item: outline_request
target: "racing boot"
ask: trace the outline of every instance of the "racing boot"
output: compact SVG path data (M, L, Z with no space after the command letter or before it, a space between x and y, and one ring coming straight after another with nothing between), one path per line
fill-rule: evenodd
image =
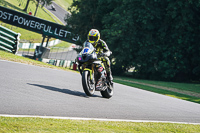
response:
M113 82L113 79L111 70L109 58L107 58L107 62L104 63L105 68L107 73L108 78L112 86Z
M110 70L107 74L111 84L112 87L113 85L113 79L111 71Z

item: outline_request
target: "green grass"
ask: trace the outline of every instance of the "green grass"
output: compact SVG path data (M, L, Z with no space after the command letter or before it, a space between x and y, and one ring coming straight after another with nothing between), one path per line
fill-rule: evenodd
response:
M103 133L109 133L113 132L124 133L132 133L136 132L143 133L151 132L156 133L172 133L170 132L179 133L196 133L200 132L200 125L185 124L155 123L150 122L146 123L124 122L99 121L91 120L83 121L85 120L69 120L53 119L31 118L18 118L0 117L0 132L10 132L8 133L17 132L21 132L19 133L27 132L36 133L41 132L39 133L48 132L57 132L61 133L70 132L82 132Z
M198 82L197 84L191 83L183 83L167 82L157 81L145 80L141 80L129 78L123 77L116 77L114 78L114 82L115 82L126 85L138 88L149 91L154 92L165 95L181 99L198 103L200 103L200 85Z
M115 77L118 78L122 78L120 79L131 81L135 81L149 84L161 86L172 88L176 88L177 89L189 91L193 92L200 93L200 83L185 83L169 82L157 81L149 80L145 80L135 79L124 77Z

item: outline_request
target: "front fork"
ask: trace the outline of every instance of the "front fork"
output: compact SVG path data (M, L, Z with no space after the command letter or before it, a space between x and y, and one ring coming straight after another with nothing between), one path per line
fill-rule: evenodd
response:
M82 65L82 69L80 68L81 66L79 65L78 64L78 69L81 75L82 75L83 71L89 71L90 75L90 79L93 84L94 84L94 64L92 64L91 69L87 68L86 67L85 63L84 65Z

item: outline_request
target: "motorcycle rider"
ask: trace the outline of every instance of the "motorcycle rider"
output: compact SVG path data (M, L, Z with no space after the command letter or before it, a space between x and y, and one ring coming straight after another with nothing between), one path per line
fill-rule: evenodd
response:
M104 64L99 64L98 66L98 70L101 74L101 77L105 76L104 74L106 69L106 72L110 80L112 86L113 82L113 79L110 66L110 61L108 57L113 53L109 50L109 49L106 43L106 42L101 39L100 38L100 32L96 29L91 29L88 34L88 38L87 39L84 43L90 42L93 45L98 56L98 60L99 58L103 63ZM97 84L97 89L101 84L101 80L100 78ZM105 67L105 71L104 68L102 65L106 66Z

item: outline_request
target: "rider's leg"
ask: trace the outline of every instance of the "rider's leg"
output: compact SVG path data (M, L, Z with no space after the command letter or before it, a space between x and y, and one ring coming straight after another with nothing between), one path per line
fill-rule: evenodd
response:
M98 72L100 73L100 77L97 83L96 87L97 89L101 89L102 80L105 76L105 72L104 65L103 64L99 64L97 67Z
M110 61L108 57L105 57L104 60L105 60L104 63L106 71L107 74L111 82L113 81L113 79L111 69Z
M107 71L103 68L105 68L103 63L98 65L98 69L97 69L101 76L101 78L105 77L105 71Z

